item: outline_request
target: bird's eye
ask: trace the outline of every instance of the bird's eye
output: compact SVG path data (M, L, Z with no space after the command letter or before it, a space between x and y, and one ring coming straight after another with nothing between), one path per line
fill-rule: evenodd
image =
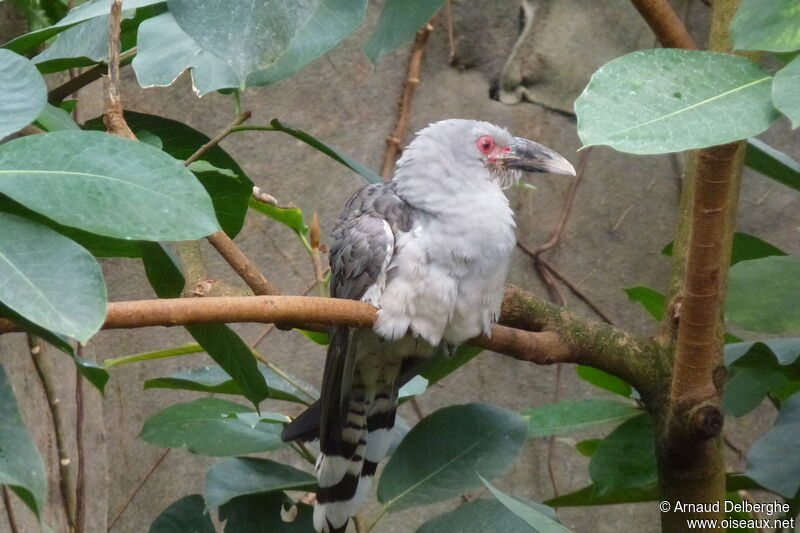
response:
M491 136L485 135L478 138L476 142L477 147L482 153L487 154L491 153L495 146L494 140Z

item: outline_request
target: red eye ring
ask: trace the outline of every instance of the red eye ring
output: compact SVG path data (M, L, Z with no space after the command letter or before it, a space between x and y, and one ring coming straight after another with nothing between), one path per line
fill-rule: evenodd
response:
M489 135L485 135L478 138L476 142L476 146L481 153L486 154L490 154L494 150L495 146L495 142L493 138Z

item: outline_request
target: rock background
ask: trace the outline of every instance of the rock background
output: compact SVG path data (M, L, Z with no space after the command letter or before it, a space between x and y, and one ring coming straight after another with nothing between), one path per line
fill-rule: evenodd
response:
M452 67L449 63L449 46L444 25L436 26L425 52L407 138L430 122L449 117L479 118L507 126L514 133L547 144L577 163L579 143L572 103L598 66L633 49L656 46L654 37L627 1L542 0L531 3L533 18L520 37L519 1L453 1L456 56ZM593 149L560 245L546 254L548 259L621 327L647 336L657 327L637 304L629 302L622 288L641 284L664 290L670 266L660 251L673 235L683 159L677 155L637 157L602 147ZM104 398L85 383L87 470L87 532L133 533L144 532L162 509L181 496L202 491L204 471L214 460L177 450L167 453L135 438L145 419L169 404L194 398L198 394L164 390L141 390L144 380L210 362L205 355L191 355L114 368ZM373 2L364 25L336 49L290 78L269 87L247 90L242 106L253 111L252 123L264 123L275 117L305 130L375 169L381 165L385 139L393 126L407 64L407 45L373 65L359 52L377 18L381 2ZM293 202L309 214L318 212L322 228L329 231L347 197L363 183L357 175L291 138L278 133L248 132L231 135L222 144L259 186L283 202ZM419 398L425 414L454 403L485 401L520 410L554 400L557 368L541 367L486 353ZM43 519L57 532L66 532L55 470L57 458L49 413L22 334L0 336L0 357L20 401L22 414L50 470L50 492ZM219 93L196 99L185 74L171 88L139 89L131 69L124 69L123 100L126 108L178 119L212 136L232 119L231 101ZM789 252L798 253L799 194L748 170L744 180L738 229L762 237ZM236 241L285 294L300 294L314 278L309 260L289 230L253 213ZM517 215L519 241L533 248L547 241L560 215L570 181L558 176L540 175L529 179L538 189L515 188L508 192ZM576 532L659 531L657 506L646 504L558 510L564 524ZM531 439L514 466L496 485L518 496L541 501L554 495L547 471L548 445L544 439ZM101 332L86 349L88 356L98 360L180 344L190 339L181 329L151 329ZM272 362L311 382L320 382L324 350L296 334L276 331L258 346ZM557 440L554 449L555 480L561 494L588 485L587 460L572 448L575 441L604 434L600 431ZM103 260L111 301L153 297L140 265L130 259ZM49 374L55 376L68 431L74 427L74 368L70 360L47 348L40 357ZM456 503L450 502L385 516L376 531L405 533ZM768 425L768 409L754 416L726 422L732 439L745 449ZM702 44L710 11L701 1L675 0L674 4ZM509 281L540 294L547 294L526 256L516 251ZM567 400L604 395L577 378L572 366L561 368L559 396ZM782 119L764 139L800 158L800 137ZM100 82L81 91L81 120L97 116L103 107ZM0 41L25 31L8 2L0 5ZM207 246L203 248L213 277L237 282L231 270ZM23 533L39 531L28 510L14 501L13 510ZM593 312L563 288L568 304L593 319ZM246 341L261 333L262 325L236 326ZM138 493L125 508L133 490L163 456ZM400 412L412 424L417 418L407 405ZM0 505L0 532L7 526L4 508ZM270 456L294 461L287 451ZM70 457L74 457L74 437L69 438Z

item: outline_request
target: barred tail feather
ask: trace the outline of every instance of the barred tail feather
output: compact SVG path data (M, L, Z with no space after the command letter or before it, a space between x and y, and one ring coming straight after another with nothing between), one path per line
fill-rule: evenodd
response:
M365 398L355 398L351 400L346 423L342 433L342 439L338 450L323 451L318 458L316 469L319 487L314 514L314 528L321 533L344 533L350 518L359 511L365 500L378 464L385 456L391 443L391 430L394 424L397 403L396 392L390 390L380 392Z

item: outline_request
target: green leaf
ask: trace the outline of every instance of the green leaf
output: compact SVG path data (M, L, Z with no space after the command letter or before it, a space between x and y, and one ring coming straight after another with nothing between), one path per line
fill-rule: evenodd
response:
M391 512L455 497L481 484L475 475L475 471L488 478L494 478L504 471L517 456L526 438L526 424L524 419L516 413L489 404L465 404L441 409L423 419L406 436L392 455L385 468L378 487L378 498Z
M182 498L174 502L161 512L151 525L148 533L216 533L210 517L205 511L202 496L198 494L193 494Z
M249 200L249 207L285 225L300 235L306 235L308 232L308 227L305 223L304 217L301 209L297 207L281 207L268 203L257 200L251 197Z
M185 279L179 266L180 262L171 249L167 245L156 242L140 242L141 256L148 281L160 298L176 298L181 296L185 283Z
M216 463L208 470L205 480L205 495L206 509L210 510L220 506L238 496L282 490L298 490L313 491L316 486L316 480L314 476L290 466L267 459L230 457Z
M109 14L111 0L90 0L70 10L67 16L52 26L31 32L16 38L2 45L2 47L21 54L25 53L59 33L78 23ZM141 7L162 3L165 0L125 0L124 5L125 11Z
M481 480L484 484L495 497L499 501L507 508L516 515L521 518L538 533L568 533L571 531L559 523L553 509L541 504L531 502L524 503L504 493L496 488L483 478L479 476Z
M386 0L376 27L364 48L364 54L375 64L379 58L414 37L416 31L426 23L443 4L445 0Z
M383 181L374 171L354 160L330 146L325 144L304 131L290 127L282 123L278 119L274 119L270 122L272 130L286 133L298 139L342 164L360 175L369 183L379 183Z
M313 522L313 507L305 504L295 503L282 492L272 492L268 493L248 495L235 498L221 507L219 513L220 520L225 522L224 533L306 533L314 531ZM291 522L284 521L282 517L282 511L293 506L297 507L297 514Z
M792 367L800 355L800 338L779 338L760 341L729 344L725 346L725 359L729 372L723 396L723 408L726 413L736 416L741 416L755 409L769 393L777 400L783 400L800 389L800 368Z
M184 326L187 330L206 352L217 363L230 375L240 388L243 395L255 405L269 396L269 389L262 374L258 370L256 360L248 345L230 328L224 324L193 324ZM150 247L148 254L142 257L151 284L160 298L167 298L179 294L184 285L182 274L174 258L161 247Z
M251 351L245 342L229 327L223 324L195 324L186 326L187 330L198 343L202 345L208 355L228 373L242 390L242 394L256 406L271 394L263 375L258 370L256 361Z
M521 411L522 415L528 418L528 436L535 437L566 434L605 424L622 422L641 413L641 410L633 405L613 400L595 399L573 401L563 401L542 405L532 409Z
M777 72L773 81L772 94L773 101L776 108L790 118L793 128L797 128L800 123L800 86L800 57L798 57Z
M421 394L427 390L429 383L427 379L422 376L417 375L401 387L398 392L398 398L401 399L407 398Z
M647 286L637 286L623 289L631 300L640 303L644 308L655 320L660 321L663 316L665 304L665 298L663 294Z
M762 50L780 52L789 52L800 49L800 7L795 0L743 0L738 9L731 24L731 39L735 49L748 50Z
M800 190L800 164L785 153L778 150L755 138L750 138L748 141L745 157L745 164L749 167L789 187Z
M800 441L797 437L800 432L800 394L796 394L787 400L781 409L773 428L753 445L747 454L747 461L748 467L746 474L760 485L788 499L793 498L800 488Z
M75 122L69 112L61 108L48 103L45 104L37 118L35 124L45 131L78 130L81 128Z
M619 378L603 371L589 366L577 365L577 371L578 377L591 384L600 388L625 397L631 397L633 392L631 385Z
M7 318L15 323L24 330L40 338L66 354L72 359L75 364L77 371L102 393L104 392L104 387L110 377L107 371L95 363L76 355L67 337L53 332L42 327L26 319L6 306L0 303L0 317Z
M429 381L429 386L434 384L464 365L482 352L482 349L469 345L464 344L458 347L453 355L445 354L440 354L429 363L420 374Z
M205 366L181 371L166 377L147 380L144 385L144 389L157 388L164 388L188 390L225 394L242 394L241 389L220 366ZM280 375L266 366L259 363L257 368L264 377L269 389L269 398L276 400L281 400L304 404L308 404L316 400L318 394L312 386L295 377L286 374Z
M2 365L0 365L0 484L9 486L35 514L39 518L47 493L47 482L43 461L22 420L16 399Z
M192 65L194 60L201 50L195 41L179 27L171 13L166 12L141 23L138 30L137 41L137 54L131 63L140 86L144 88L170 85L179 77L181 73ZM235 78L232 78L229 84L221 84L235 86ZM201 95L211 91L200 91Z
M92 65L107 60L108 54L108 33L109 15L104 15L78 24L67 29L58 35L53 43L46 49L31 60L41 73L50 73L64 70ZM152 7L151 9L127 10L123 11L120 31L121 51L126 51L136 45L136 34L140 21L153 15Z
M293 330L301 334L313 342L320 345L325 346L329 345L329 337L327 333L302 329L300 328L293 328Z
M232 238L236 236L243 226L249 198L252 193L253 184L245 172L226 151L217 145L204 152L193 168L198 170L197 177L211 198L217 218L223 230ZM180 122L158 116L126 111L125 118L129 126L138 137L145 131L161 140L162 150L178 160L185 160L210 140L208 136ZM101 116L87 122L87 126L93 129L104 129Z
M239 88L245 89L248 74L269 67L285 52L294 36L313 14L320 0L300 0L290 3L268 0L261 2L253 2L242 0L229 0L225 2L210 2L198 3L192 0L168 0L168 7L180 27L203 49L223 60L236 75Z
M592 457L589 468L590 475L599 494L603 495L621 489L646 487L657 480L655 457L653 428L648 414L641 414L623 423L603 440Z
M586 439L582 441L577 442L575 445L576 450L582 455L586 457L591 457L596 451L603 439L597 438L592 439Z
M17 216L0 212L0 226L3 230L0 234L0 278L6 282L0 285L0 301L27 319L49 330L69 336L85 342L101 327L105 317L106 301L106 290L100 267L91 255L74 242L46 227Z
M754 260L742 261L730 269L729 287L725 306L727 319L745 329L773 333L779 333L791 331L800 331L800 308L797 304L800 300L800 256L773 256Z
M47 89L43 78L29 60L8 50L0 49L0 139L18 131L35 120L47 102Z
M554 507L564 507L610 505L624 503L632 503L658 500L660 496L658 487L655 481L642 486L617 489L602 493L598 491L596 486L592 484L576 491L549 499L543 504Z
M194 453L212 456L240 455L277 449L285 444L279 438L284 424L259 421L254 428L248 422L237 417L240 413L253 413L252 409L237 403L215 398L201 398L190 402L171 405L147 420L139 436L143 440L154 445L171 448L185 448Z
M266 69L252 72L247 78L247 86L260 86L270 84L292 75L308 63L331 50L361 24L368 4L366 0L319 0L312 16L300 27L279 59Z
M584 146L605 144L622 151L641 154L673 152L721 144L753 136L765 130L777 117L770 95L771 77L751 60L730 54L693 50L669 49L653 49L633 52L609 62L597 71L582 94L575 102L579 134Z
M532 529L527 523L513 513L505 506L497 500L477 499L461 504L454 510L437 516L428 521L415 531L418 533L482 533L491 532L514 533L531 533Z
M188 170L170 156L143 143L103 133L90 131L62 131L20 138L0 146L0 192L59 223L103 235L126 239L163 240L189 240L205 236L219 229L209 197ZM31 153L39 154L37 158L30 158Z
M735 232L733 237L730 264L734 265L742 261L778 255L786 255L784 252L773 245L755 236L745 233L739 232ZM673 242L670 242L662 251L661 253L668 256L672 256ZM757 141L755 138L749 141Z
M60 0L43 0L12 0L13 4L25 18L29 29L34 30L44 28L49 26L56 20L62 18L66 13L66 5Z

